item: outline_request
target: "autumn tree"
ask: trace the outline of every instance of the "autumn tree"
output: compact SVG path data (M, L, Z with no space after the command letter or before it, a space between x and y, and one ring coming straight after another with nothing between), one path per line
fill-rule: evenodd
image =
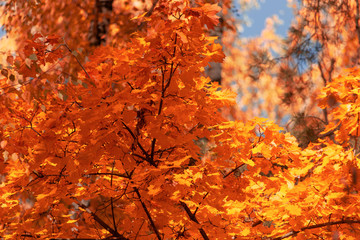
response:
M221 46L211 32L219 23L219 5L200 1L159 1L138 6L145 11L126 19L129 23L124 25L108 16L116 7L98 10L98 18L77 18L87 22L84 29L110 22L130 31L110 44L103 44L111 40L111 23L96 41L80 51L77 45L82 46L80 42L69 43L56 28L46 34L38 33L21 40L16 54L3 56L6 61L1 70L0 114L1 180L0 236L5 239L248 239L307 239L312 238L357 239L360 222L358 198L359 150L359 69L346 70L324 88L318 98L323 109L327 108L330 120L317 142L301 148L295 138L271 121L259 118L243 121L229 121L225 117L230 106L235 104L235 94L211 81L205 74L205 68L212 62L223 62L224 56ZM31 19L46 17L35 14L52 7L50 1L43 4L29 1L32 12L27 16ZM20 17L14 13L20 9L17 1L10 1L10 21ZM33 20L41 27L63 26L64 17L58 19L59 25ZM85 13L64 7L70 18ZM73 34L83 41L89 35L77 30ZM16 27L21 32L23 20L7 25Z
M3 170L8 173L22 165L20 172L12 176L6 175L3 199L9 210L16 208L17 216L11 210L2 214L4 236L11 238L23 236L56 237L82 236L98 238L110 234L115 237L150 237L154 234L159 238L164 235L207 235L202 229L199 233L196 226L192 231L178 218L184 215L176 212L184 212L190 222L195 222L179 206L186 203L181 201L189 190L177 196L173 174L177 172L182 173L198 161L198 148L194 141L209 134L207 127L221 121L221 113L217 111L223 104L233 101L221 92L216 92L216 86L207 86L209 80L200 74L210 61L222 61L221 46L213 42L217 39L205 35L204 28L213 28L218 22L216 14L220 9L216 5L204 4L191 8L189 3L171 3L161 2L150 18L140 17L148 26L148 30L133 37L128 47L118 48L103 47L97 50L86 67L80 64L84 71L75 79L57 75L62 68L62 59L69 53L78 61L78 53L71 50L67 44L56 37L45 37L37 34L27 44L19 58L8 57L8 66L3 69L4 81L2 98L4 111L2 139L4 161ZM167 205L161 206L149 200L155 196ZM109 212L112 218L112 222L106 222ZM11 228L13 220L19 224ZM79 225L79 229L73 229L74 225ZM169 193L163 186L168 185ZM23 185L21 181L31 181ZM157 195L161 189L163 196ZM120 226L132 226L127 229Z

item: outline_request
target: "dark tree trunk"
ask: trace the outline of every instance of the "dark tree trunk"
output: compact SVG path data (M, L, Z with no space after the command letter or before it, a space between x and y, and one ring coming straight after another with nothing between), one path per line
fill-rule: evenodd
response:
M112 4L113 6L113 0L96 0L95 3L94 14L94 18L91 23L90 28L88 39L90 43L90 45L97 46L101 45L106 43L106 37L110 23L110 16L113 9Z

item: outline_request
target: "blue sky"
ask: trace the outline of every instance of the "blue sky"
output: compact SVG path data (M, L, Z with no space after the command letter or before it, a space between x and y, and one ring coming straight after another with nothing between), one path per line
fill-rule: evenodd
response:
M293 18L293 14L291 9L287 7L287 0L262 0L259 8L255 8L247 12L247 14L252 24L248 27L244 26L244 30L241 34L242 37L254 37L259 36L261 32L265 26L265 22L266 18L272 16L276 14L283 21L282 25L278 26L277 31L281 36L285 36L288 29Z
M5 31L2 29L4 28L0 28L0 38L5 35Z

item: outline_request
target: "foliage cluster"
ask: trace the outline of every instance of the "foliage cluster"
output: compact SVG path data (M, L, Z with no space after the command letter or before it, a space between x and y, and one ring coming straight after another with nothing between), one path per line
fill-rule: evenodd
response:
M213 34L221 29L232 31L233 20L228 17L229 2L222 2L222 8L214 1L196 1L160 0L143 4L125 1L90 1L95 7L92 19L85 2L77 3L82 12L68 6L67 2L10 0L5 5L8 34L14 34L10 27L17 28L27 34L40 28L49 34L34 33L28 40L19 39L16 54L3 55L0 84L0 152L2 159L0 166L0 236L4 239L249 239L284 239L294 237L298 239L356 239L360 234L359 175L360 99L359 68L340 69L341 75L332 79L332 58L325 54L333 45L322 45L323 62L319 63L320 68L329 63L331 72L311 75L324 77L326 85L312 104L319 103L326 118L320 122L300 115L294 127L299 133L303 129L312 129L313 139L301 142L274 122L263 118L255 118L244 121L236 118L236 94L226 88L230 57L224 62L224 87L206 77L205 70L210 63L224 61L223 45L230 52L228 43L224 38L222 42ZM274 61L257 62L258 69L243 78L245 85L257 79L263 84L271 82L272 71L278 71L280 77L291 65L279 64L274 70L269 67ZM292 75L295 82L290 86L302 88L298 81L306 77L305 72ZM317 14L323 13L325 8L340 7L330 1L316 1L324 5ZM266 98L282 87L274 83L262 97ZM321 31L325 20L315 14L319 20L314 27ZM307 13L314 1L304 1L303 13ZM347 21L335 12L332 21ZM265 59L266 53L253 52L257 59ZM58 36L65 28L72 28L66 33L74 36ZM297 59L293 48L285 57ZM33 10L26 15L15 15L24 9ZM238 66L232 70L241 75L245 70ZM268 39L275 40L272 30L268 29ZM87 35L78 29L86 27L91 30ZM58 19L44 15L45 11L51 12ZM65 41L68 37L75 40L70 45ZM319 43L329 38L317 36ZM24 22L26 18L35 25L29 26ZM311 23L305 30L311 32ZM349 42L343 49L353 46ZM344 59L345 66L351 60ZM244 53L233 56L244 57Z

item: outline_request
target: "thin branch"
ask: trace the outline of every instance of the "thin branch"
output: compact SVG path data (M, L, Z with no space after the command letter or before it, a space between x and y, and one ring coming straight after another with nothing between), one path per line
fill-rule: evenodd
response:
M130 86L131 90L134 90L134 87L128 82L126 83Z
M167 89L170 85L172 78L179 65L177 64L174 69L174 62L171 62L171 65L169 77L165 85L165 81L166 65L166 57L165 60L165 67L163 70L161 67L162 76L161 97L159 106L158 115L160 115L162 110L163 104L163 98L165 97L165 93ZM174 58L176 54L176 52L177 34L175 34L174 45L175 45L171 56Z
M320 71L321 76L323 80L324 86L328 85L327 84L327 80L325 76L323 68L319 60L318 65L318 67Z
M50 238L50 240L105 240L108 238L102 239L88 238Z
M155 7L157 4L159 0L154 0L154 1L150 9L145 15L145 17L150 17L151 16L153 12Z
M28 128L35 132L38 136L42 136L38 131L33 128L32 123L30 123L30 127L26 127L24 128Z
M99 217L97 215L84 205L83 204L79 204L79 208L80 207L86 210L86 212L88 212L98 224L102 225L101 226L115 237L116 237L120 240L129 240L129 239L125 237L121 234L112 228Z
M113 197L110 198L111 202L111 206L112 218L114 229L116 231L117 231L117 227L115 217L114 210Z
M244 163L242 164L229 172L229 173L226 174L222 177L225 178L227 177L236 171L240 168L244 166L246 164Z
M155 142L153 138L152 147L151 155L149 155L149 154L139 142L137 137L129 127L122 121L122 123L123 125L130 134L134 140L134 144L135 142L141 150L145 157L136 154L132 154L146 161L151 165L155 167L157 167L153 159L154 153L155 143L156 139L155 138Z
M136 234L134 240L136 240L144 223L145 223L145 219L140 226L139 229Z
M149 220L150 224L152 227L158 239L159 240L161 240L161 237L159 232L156 226L155 225L153 220L144 202L142 201L141 196L139 190L135 187L134 186L134 190L137 195L140 202Z
M63 173L65 172L66 168L67 165L65 164L61 170L57 179L58 182L60 182L62 176L66 177L65 176Z
M82 64L78 58L74 55L72 50L70 48L65 41L65 39L63 39L64 43L64 44L61 45L64 46L65 46L69 52L73 55L76 60L85 73L87 77L91 80L92 80L92 79Z
M324 85L325 86L330 82L332 81L332 73L334 69L335 60L333 59L331 59L331 63L330 68L328 71L328 80L325 76L324 72L323 67L320 62L319 60L318 65L318 67L320 71L321 77L323 79ZM323 111L325 123L328 124L328 115L327 108L324 108Z
M28 127L23 127L26 128L31 129L33 131L39 136L42 136L38 131L33 128L32 121L34 117L34 116L30 119L32 120L28 120L27 118L16 114L18 116L28 122L30 126ZM35 113L36 113L35 111L34 115Z
M149 158L149 154L147 152L139 142L137 138L130 128L122 121L122 123L123 125L130 134L134 140L135 142L139 147L143 153L146 157L147 160Z
M151 16L154 10L154 9L159 1L160 0L154 0L152 5L149 11L146 13L144 17L147 18ZM145 25L147 23L144 21L138 26L137 31L141 30Z
M132 153L132 155L137 157L145 161L147 161L146 157L141 156L141 155L134 153ZM136 162L138 162L137 160ZM140 160L139 162L141 162Z
M117 227L115 219L114 209L113 198L112 196L110 199L111 200L111 204L112 218L113 222L114 230L117 231ZM112 187L113 183L113 177L114 175L113 174L115 165L115 161L114 159L112 168L111 173L112 173L111 178L110 186Z
M119 177L126 178L130 179L132 177L125 174L115 173L86 173L88 174L84 174L84 176L98 176L96 175L101 176L101 175L110 176L115 176Z
M155 163L154 160L155 147L156 141L158 139L154 138L153 139L151 145L151 162Z
M187 205L187 204L181 201L180 202L181 206L182 206L190 219L191 220L196 223L199 224L199 222L196 217L194 212L194 214L193 214ZM203 228L199 228L199 231L202 236L204 240L210 240Z
M360 220L345 220L347 219L333 222L329 222L320 224L316 224L314 225L301 228L299 231L292 231L282 236L275 238L271 239L274 240L281 240L290 237L294 236L303 231L311 229L315 229L324 227L328 226L346 224L360 224Z
M196 223L199 224L198 220L197 219L193 213L191 211L187 205L187 204L181 201L180 202L181 206L182 206L189 217L190 219L191 220Z
M195 210L193 214L195 215L193 216L195 216L198 210L200 205L201 205L201 203L200 201L199 205ZM203 200L207 197L210 192L208 192L204 195Z
M329 72L328 77L328 81L329 83L332 82L332 74L334 70L335 64L335 59L333 58L331 58L330 69L329 67L328 74Z

